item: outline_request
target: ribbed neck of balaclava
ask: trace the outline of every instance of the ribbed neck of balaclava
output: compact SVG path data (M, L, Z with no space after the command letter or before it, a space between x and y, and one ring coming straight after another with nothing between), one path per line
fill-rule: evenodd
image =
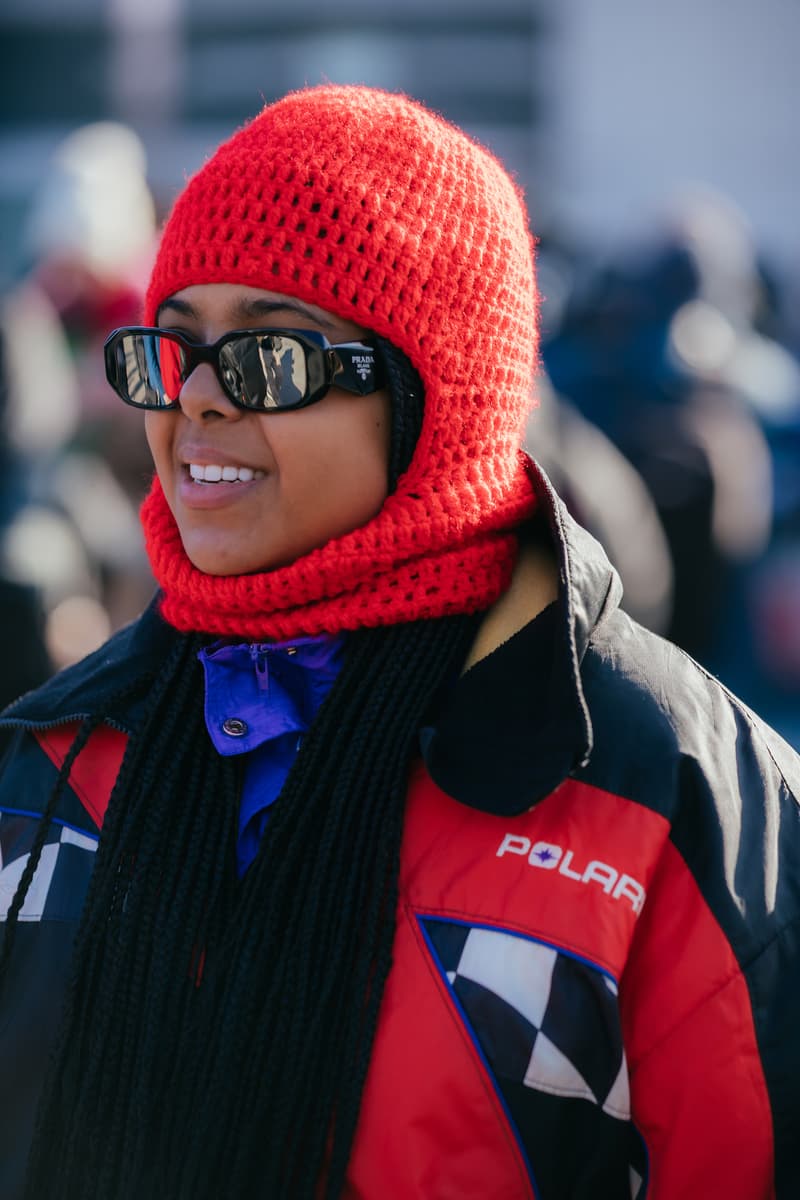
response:
M148 554L162 593L162 614L177 628L231 636L277 638L379 625L479 610L491 604L508 584L517 545L512 530L533 510L534 500L520 447L531 400L536 350L536 304L531 243L522 197L494 157L459 131L405 97L357 87L320 87L293 94L266 109L219 149L181 193L164 231L146 300L144 323L153 324L159 303L189 285L222 282L267 288L317 304L388 339L406 354L422 377L426 399L422 430L410 465L377 515L367 524L276 570L244 576L209 576L191 565L157 480L142 509Z

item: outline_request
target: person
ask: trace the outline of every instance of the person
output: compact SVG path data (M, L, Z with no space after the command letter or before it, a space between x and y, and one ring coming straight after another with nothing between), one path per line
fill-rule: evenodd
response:
M520 443L533 401L537 303L529 222L519 188L490 152L413 99L364 87L323 85L284 96L235 133L187 183L166 223L147 293L143 326L114 331L106 344L106 371L121 400L141 407L156 475L141 518L159 595L146 613L92 656L5 710L7 749L0 798L6 928L3 954L1 1192L6 1198L390 1197L395 1198L710 1197L744 1200L797 1194L800 1055L795 1012L800 904L797 755L692 660L624 614L617 579L599 545L573 521ZM238 369L288 352L290 392Z

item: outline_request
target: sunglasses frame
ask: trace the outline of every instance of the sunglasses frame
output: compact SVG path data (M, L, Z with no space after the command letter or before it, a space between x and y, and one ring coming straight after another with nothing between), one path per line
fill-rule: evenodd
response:
M127 404L141 411L174 411L180 407L180 397L165 404L145 404L134 401L124 392L118 367L117 350L126 336L149 335L177 343L185 353L187 369L181 387L200 363L207 362L213 367L220 385L227 398L239 409L264 415L292 411L312 405L322 399L332 386L360 396L370 395L386 385L386 374L377 349L367 343L351 342L332 344L320 331L275 327L230 330L214 343L207 344L192 342L179 332L155 327L131 326L114 329L105 340L103 348L107 380L118 396ZM304 352L307 384L306 393L295 403L277 406L249 405L233 394L225 380L219 357L221 349L231 341L247 337L265 336L283 336L298 342Z

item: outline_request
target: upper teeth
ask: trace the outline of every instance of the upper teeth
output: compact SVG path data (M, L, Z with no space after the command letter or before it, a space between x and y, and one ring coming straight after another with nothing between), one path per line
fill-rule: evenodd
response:
M261 470L254 470L248 467L222 466L218 464L204 465L189 463L189 472L192 479L203 482L231 482L236 481L247 482L264 477L265 472Z

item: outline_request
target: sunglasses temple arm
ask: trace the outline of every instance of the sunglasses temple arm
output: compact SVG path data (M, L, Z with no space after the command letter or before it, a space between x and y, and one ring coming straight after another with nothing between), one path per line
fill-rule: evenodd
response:
M333 353L333 385L358 395L368 395L382 387L386 381L385 372L376 352L372 347L357 345L352 347L339 345Z

